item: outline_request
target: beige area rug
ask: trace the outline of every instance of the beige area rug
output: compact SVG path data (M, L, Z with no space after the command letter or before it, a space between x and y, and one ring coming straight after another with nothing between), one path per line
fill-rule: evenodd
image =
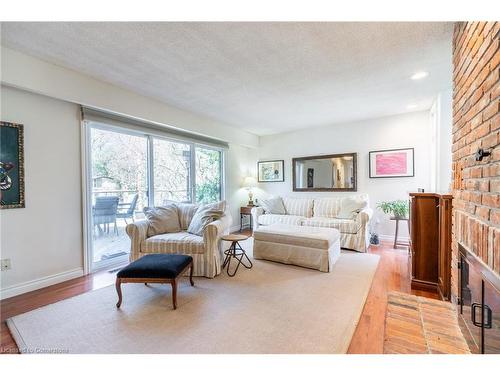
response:
M240 268L233 279L224 273L215 279L195 278L195 288L189 285L187 278L181 280L178 292L178 309L172 311L170 286L155 284L149 287L142 284L123 284L123 303L121 309L114 307L117 300L114 285L80 295L9 319L7 323L20 350L24 352L103 353L346 353L362 311L379 259L377 255L344 251L330 274L309 269L265 261L255 260L253 269ZM252 246L250 240L244 243L246 249Z

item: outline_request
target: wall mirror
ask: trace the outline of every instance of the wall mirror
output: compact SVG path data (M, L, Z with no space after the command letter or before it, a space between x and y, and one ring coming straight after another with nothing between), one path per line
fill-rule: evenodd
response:
M357 153L346 153L342 154L323 155L295 158L292 159L293 182L293 191L357 191Z

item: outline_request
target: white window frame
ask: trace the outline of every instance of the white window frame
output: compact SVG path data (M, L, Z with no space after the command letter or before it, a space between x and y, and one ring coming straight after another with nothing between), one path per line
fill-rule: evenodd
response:
M82 182L83 227L84 263L84 274L88 274L103 269L112 267L115 265L121 264L125 261L120 258L111 259L106 261L100 261L96 268L92 259L92 237L93 229L91 208L89 206L92 201L92 177L91 154L91 130L96 129L137 136L145 137L147 142L147 187L148 205L154 206L154 160L153 139L158 139L178 143L182 143L189 146L190 154L190 173L189 177L190 197L190 203L196 203L196 161L195 157L196 147L210 149L221 153L221 160L220 167L221 173L220 200L226 200L226 148L198 142L175 138L168 135L161 135L156 132L150 132L145 129L141 130L93 121L83 120L81 128Z

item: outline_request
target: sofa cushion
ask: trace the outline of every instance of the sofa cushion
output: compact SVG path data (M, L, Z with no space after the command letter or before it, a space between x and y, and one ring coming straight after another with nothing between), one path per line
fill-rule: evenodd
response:
M352 196L342 199L340 210L335 217L342 219L351 219L358 213L363 209L368 206L368 200L367 196L359 195L361 196Z
M286 214L285 205L284 207L283 201L281 197L275 197L277 198L261 199L259 200L260 206L264 209L265 213L271 214L275 214L284 215Z
M181 228L179 223L179 219L177 207L172 204L161 207L145 207L143 211L149 223L147 232L147 236L150 237L158 234L180 232Z
M200 254L205 252L203 237L188 233L189 232L183 232L160 234L147 239L141 243L141 252L146 253L168 253L191 254Z
M283 202L286 210L286 215L291 215L307 217L312 217L313 208L313 204L314 200L309 198L296 198L286 197L288 198L283 198Z
M223 216L226 206L226 201L220 201L218 202L212 203L201 206L198 208L190 223L188 228L188 232L199 236L203 236L204 229L207 225Z
M277 223L293 225L301 225L302 221L306 218L302 216L286 215L265 214L258 217L258 223L262 225L269 225Z
M255 241L262 241L299 246L328 250L335 242L339 240L339 231L328 228L298 226L279 224L274 224L269 226L261 227L255 230L253 234Z
M182 230L184 231L188 229L189 225L199 206L198 204L187 203L183 203L167 200L166 199L165 204L173 204L177 206L179 217L179 222Z
M342 198L334 197L330 197L328 198L322 198L314 199L313 216L318 217L335 218L340 210Z
M361 228L361 223L355 220L347 219L329 218L315 217L313 218L305 219L302 224L303 226L318 227L322 227L333 228L338 230L342 233L351 234L356 234Z

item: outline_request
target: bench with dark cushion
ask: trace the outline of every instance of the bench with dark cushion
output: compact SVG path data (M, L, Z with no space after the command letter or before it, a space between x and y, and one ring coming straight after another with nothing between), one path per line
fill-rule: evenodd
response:
M190 266L190 282L193 287L195 285L192 278L193 272L193 259L191 256L176 254L150 254L142 257L126 266L117 273L116 288L119 299L116 305L119 308L122 302L121 284L124 283L155 283L170 283L172 287L172 297L174 310L177 306L177 278Z

